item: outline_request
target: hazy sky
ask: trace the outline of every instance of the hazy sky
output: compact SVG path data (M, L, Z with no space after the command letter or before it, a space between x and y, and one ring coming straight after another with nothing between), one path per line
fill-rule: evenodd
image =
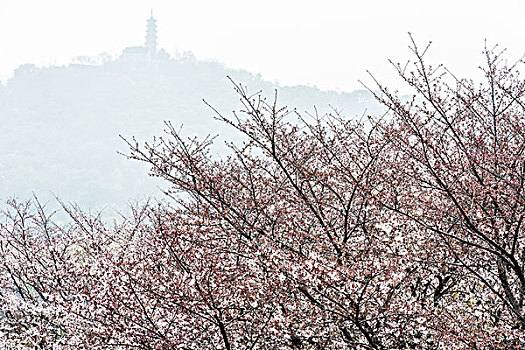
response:
M158 24L159 47L164 48L171 54L177 51L193 51L197 58L218 60L230 67L243 68L272 81L277 80L281 85L308 84L323 88L351 91L359 87L358 79L366 79L366 69L370 70L384 82L395 85L395 75L387 63L387 57L399 62L410 58L408 31L423 45L429 40L433 41L429 57L434 63L445 63L460 76L472 75L483 61L481 53L486 38L491 46L497 43L507 48L509 59L518 59L525 51L525 0L476 1L448 0L435 1L413 0L308 1L304 0L170 0L91 0L87 1L67 0L0 0L0 79L5 81L16 67L24 63L34 63L38 65L65 64L78 55L96 55L102 51L117 55L124 47L143 45L146 20L152 7Z

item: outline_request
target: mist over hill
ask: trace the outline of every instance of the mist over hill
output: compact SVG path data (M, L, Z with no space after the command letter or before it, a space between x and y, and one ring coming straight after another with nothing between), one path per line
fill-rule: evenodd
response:
M231 140L236 136L224 125L214 119L215 112L203 103L203 98L225 116L241 106L227 75L253 92L262 90L264 95L272 99L276 88L278 92L278 104L314 113L314 105L319 114L330 112L333 106L344 116L350 118L360 117L364 113L377 114L381 109L367 90L344 93L324 91L308 86L281 87L246 71L229 69L220 63L196 60L190 53L175 58L166 57L153 64L140 64L119 59L96 65L73 64L69 66L38 68L30 64L23 65L16 70L13 78L0 87L0 120L3 135L0 139L0 199L4 201L13 196L24 199L31 197L33 193L44 200L55 195L67 202L75 202L84 207L98 207L108 205L117 208L123 208L128 201L153 196L160 197L163 184L147 176L148 169L142 164L127 159L116 152L128 153L126 145L119 137L119 133L127 138L135 137L140 141L150 141L152 137L163 133L164 121L171 121L174 126L182 126L182 133L187 137L218 135L216 156L221 156L224 140Z

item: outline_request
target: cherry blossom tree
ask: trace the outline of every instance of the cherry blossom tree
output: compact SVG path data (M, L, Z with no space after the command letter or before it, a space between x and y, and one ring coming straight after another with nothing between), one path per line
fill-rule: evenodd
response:
M152 175L166 179L170 204L150 202L132 207L130 213L111 225L75 207L63 206L72 219L69 225L53 224L52 216L39 202L10 202L0 225L0 302L2 306L2 346L16 348L167 349L516 349L524 342L524 299L523 199L525 134L523 128L523 84L515 66L506 66L496 51L487 50L486 84L459 79L440 66L433 68L425 64L423 52L414 44L414 72L395 64L398 73L415 92L411 99L395 95L378 83L378 90L371 90L387 109L385 116L350 120L338 115L303 114L278 105L277 94L269 100L260 93L250 94L243 85L233 84L244 108L230 116L216 115L240 135L223 158L211 156L212 139L186 139L168 122L165 135L145 144L129 139L130 158L150 164Z
M434 344L439 334L421 324L421 317L438 309L411 291L408 282L421 275L407 256L406 241L390 234L381 227L383 212L371 199L368 187L374 183L375 161L383 148L360 123L347 121L337 116L300 121L295 114L267 103L260 95L250 96L241 87L236 86L246 109L234 120L222 119L247 137L244 144L232 147L232 155L225 160L213 160L207 152L210 142L186 141L168 124L169 138L161 138L144 148L130 142L131 157L151 163L153 174L167 179L172 186L166 193L176 201L170 208L148 205L114 228L78 210L67 209L74 221L68 229L52 225L41 208L31 213L28 204L14 204L2 231L5 248L3 260L16 263L5 263L4 284L10 298L6 303L13 312L6 316L14 326L27 325L27 319L33 320L29 328L10 331L9 336L35 339L34 344L63 344L89 348L113 346L123 347L200 349L346 348L381 349ZM14 288L21 285L28 291L21 293Z
M345 121L337 116L310 121L296 120L297 116L286 109L278 109L275 103L269 104L259 95L249 97L245 89L237 85L237 90L245 108L234 119L218 116L247 137L244 145L232 146L233 154L226 160L216 161L206 155L208 142L186 141L168 124L169 139L162 138L144 148L131 143L132 157L152 164L153 175L165 177L173 186L167 193L176 199L180 191L190 195L193 201L179 201L186 214L199 219L204 216L208 224L228 246L237 264L245 260L251 266L260 268L263 277L253 281L254 291L266 291L259 297L273 296L263 304L271 309L266 313L259 312L249 323L262 326L271 321L275 333L261 336L263 348L273 348L277 345L284 346L383 348L397 346L415 338L410 334L418 331L415 319L420 313L417 307L411 309L406 281L412 277L412 269L396 252L401 244L378 227L378 210L370 200L366 189L373 173L374 162L380 150L359 123ZM228 323L235 329L235 318L230 314ZM297 121L298 125L285 121L288 116ZM241 301L244 293L234 293Z
M476 346L485 347L494 342L497 332L507 338L507 346L523 343L525 320L524 298L525 294L525 236L523 226L524 213L525 145L525 82L519 75L518 66L524 63L521 59L511 66L502 58L503 50L485 48L486 65L482 70L486 82L478 84L471 80L458 78L441 65L429 66L424 59L428 46L422 51L412 39L412 48L415 58L414 64L394 65L400 77L413 89L415 95L405 100L378 83L377 99L388 108L389 121L376 124L380 138L389 143L380 161L383 165L383 184L377 188L377 198L381 206L391 213L393 222L406 223L411 229L425 232L425 243L438 242L445 250L436 250L437 257L426 263L436 264L449 273L460 273L460 278L452 277L447 281L461 284L457 293L448 293L450 298L464 299L464 308L456 311L468 321L465 331L475 335ZM441 291L448 289L444 278L438 280Z

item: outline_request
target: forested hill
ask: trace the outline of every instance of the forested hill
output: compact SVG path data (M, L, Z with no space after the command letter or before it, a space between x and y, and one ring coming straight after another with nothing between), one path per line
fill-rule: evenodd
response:
M227 75L253 92L260 90L271 99L277 88L279 105L286 105L301 112L313 112L315 106L320 114L330 111L332 106L349 118L359 117L364 113L379 114L379 106L368 92L339 93L306 86L280 87L246 71L227 69L220 63L197 61L191 55L176 59L167 59L155 66L146 66L115 61L96 66L71 65L66 67L35 68L31 65L22 65L5 85L0 85L0 119L2 134L0 138L0 197L2 201L14 196L20 199L27 199L34 193L42 199L51 198L53 194L67 202L76 202L85 208L109 205L118 208L124 207L129 200L142 199L148 196L160 196L159 183L147 176L147 171L142 164L127 159L116 151L127 153L126 144L118 137L119 133L128 138L134 136L140 141L149 141L155 135L161 135L164 128L163 122L168 120L177 126L183 125L182 132L188 136L220 135L219 141L233 138L227 128L213 119L215 113L202 102L203 98L223 114L230 115L232 110L239 108L239 100Z

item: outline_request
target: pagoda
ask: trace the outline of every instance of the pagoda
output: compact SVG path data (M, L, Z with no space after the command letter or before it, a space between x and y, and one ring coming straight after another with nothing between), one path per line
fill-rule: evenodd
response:
M147 49L149 58L151 61L155 60L157 53L157 29L156 20L153 16L153 11L152 9L150 17L147 21L147 27L145 41L145 46Z
M141 65L154 63L158 60L157 49L157 29L156 20L153 16L153 10L151 10L151 14L149 19L147 21L147 26L146 31L145 42L144 46L134 46L125 48L122 53L120 57L120 62L124 63L136 65Z

